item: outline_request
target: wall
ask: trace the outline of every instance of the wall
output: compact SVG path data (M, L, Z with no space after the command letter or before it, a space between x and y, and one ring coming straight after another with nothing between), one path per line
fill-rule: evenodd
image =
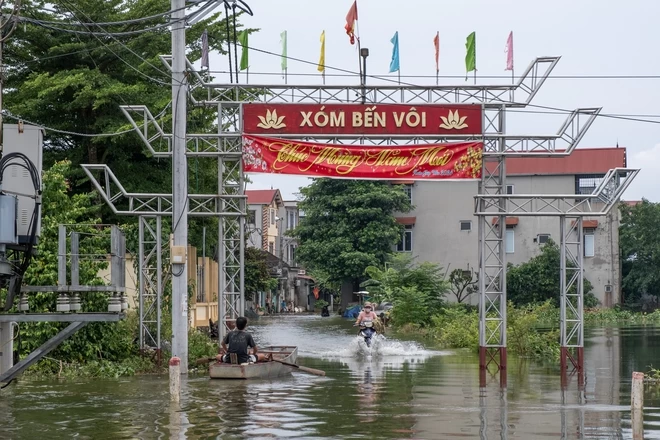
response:
M399 217L415 217L412 254L420 261L431 261L437 263L447 272L456 269L478 269L478 222L474 214L474 196L477 192L477 182L438 182L418 181L413 185L412 200L415 209L410 213L400 214ZM595 256L584 258L585 277L593 284L593 292L605 307L619 302L620 276L618 239L619 211L615 206L607 217L592 217L599 223L594 232ZM514 228L514 252L506 255L506 261L516 265L527 261L540 253L541 246L536 242L537 234L549 234L555 242L559 242L559 217L524 217L520 216ZM575 177L571 176L515 176L507 178L507 183L513 185L514 194L575 194ZM459 225L462 220L471 220L471 231L462 231ZM474 294L471 300L475 305L479 299ZM608 284L612 292L606 292Z
M255 223L248 223L248 246L263 249L262 238L262 230L263 226L262 219L262 205L248 205L248 214L251 210L255 212Z

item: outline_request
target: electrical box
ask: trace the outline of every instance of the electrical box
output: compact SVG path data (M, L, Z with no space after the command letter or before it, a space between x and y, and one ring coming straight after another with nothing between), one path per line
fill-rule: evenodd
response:
M17 221L16 217L17 207L17 197L10 195L6 195L0 194L0 245L17 244L18 240L16 223Z
M171 264L183 264L186 262L187 254L187 246L175 246L172 233L170 235L170 260Z
M29 172L19 165L12 164L5 170L2 190L13 193L18 193L17 220L17 232L19 244L28 244L31 223L35 206L35 201L32 197L34 193L34 187ZM9 153L18 152L23 154L33 163L41 178L43 166L43 129L37 126L22 124L3 124L3 156ZM40 237L41 215L37 219L37 231L36 236Z

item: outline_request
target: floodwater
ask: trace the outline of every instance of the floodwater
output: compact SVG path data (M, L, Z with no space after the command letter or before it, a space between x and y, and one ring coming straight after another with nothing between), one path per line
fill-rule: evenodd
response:
M480 390L477 358L470 352L432 349L418 343L390 338L379 341L371 358L364 356L350 322L337 317L297 316L265 318L251 329L258 344L299 345L300 364L327 371L326 378L300 373L276 380L241 382L211 381L206 377L191 375L184 381L181 404L170 404L167 377L136 377L113 380L77 380L46 382L17 381L0 392L0 439L316 439L442 439L463 438L492 439L633 438L630 420L630 379L633 371L648 371L650 365L660 368L659 327L589 328L586 340L586 386L579 391L575 376L564 392L560 388L559 367L517 361L510 356L507 390L502 391L494 378ZM644 438L660 438L660 386L645 388Z

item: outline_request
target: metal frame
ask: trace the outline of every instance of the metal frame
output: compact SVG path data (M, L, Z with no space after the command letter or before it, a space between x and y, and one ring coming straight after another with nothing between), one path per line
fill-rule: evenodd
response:
M484 166L478 194L475 198L475 215L479 217L480 322L480 367L484 373L492 360L503 373L506 368L506 258L504 243L506 215L576 217L604 215L610 210L638 171L624 168L610 171L596 192L590 195L506 195L506 157L558 157L570 155L600 113L601 108L584 108L573 111L555 135L530 136L506 134L506 109L524 108L531 102L558 62L560 57L541 57L531 63L517 84L488 86L425 86L403 85L350 86L267 85L218 84L209 82L187 61L190 97L193 105L213 109L217 114L218 132L213 134L187 134L185 143L187 156L218 158L218 193L211 195L197 194L188 196L189 215L220 217L218 231L220 244L219 311L222 321L234 319L244 307L244 282L243 265L246 206L241 156L242 122L242 105L246 102L289 103L356 103L361 101L363 89L369 103L428 104L481 103L484 109L483 136L451 136L405 135L370 136L352 135L314 136L290 134L283 137L324 142L373 145L442 142L457 140L484 140ZM168 194L143 194L127 192L108 168L101 165L82 165L86 173L116 214L172 215L172 196ZM172 155L173 136L164 131L145 106L123 106L122 110L154 156L167 157ZM575 329L583 327L581 308L577 307L577 318L570 321ZM170 70L172 57L164 54L161 59ZM566 291L562 291L563 302L573 304ZM102 171L102 185L92 174ZM495 225L487 220L491 216L499 217ZM569 330L562 340L568 341L573 331ZM219 325L221 336L229 328ZM502 385L506 385L506 373L501 375ZM581 284L582 276L575 281Z
M167 252L169 248L163 248L162 218L158 216L139 216L139 253L138 257L139 285L139 324L140 328L139 345L141 350L153 349L159 352L162 348L161 333L161 308L163 288L166 282L163 275L162 263L163 259L163 251Z

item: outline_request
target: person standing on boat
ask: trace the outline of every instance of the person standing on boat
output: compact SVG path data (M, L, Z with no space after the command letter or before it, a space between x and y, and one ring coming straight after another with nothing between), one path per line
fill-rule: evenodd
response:
M225 336L221 344L223 352L222 361L225 363L231 363L231 354L236 354L238 364L253 363L260 361L266 361L266 355L259 354L257 347L251 334L245 331L248 321L246 317L240 317L236 319L236 328ZM248 348L252 348L252 354L249 354Z

